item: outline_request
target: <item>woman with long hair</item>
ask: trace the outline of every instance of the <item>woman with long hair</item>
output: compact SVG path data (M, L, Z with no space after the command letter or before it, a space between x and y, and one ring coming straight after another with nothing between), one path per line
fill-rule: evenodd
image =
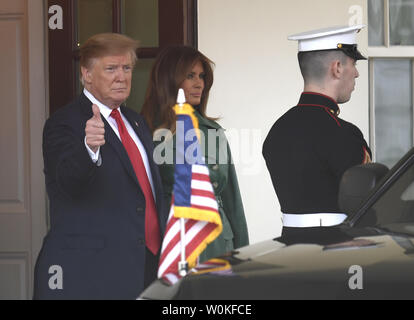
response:
M173 107L176 103L178 90L182 88L185 92L186 102L193 106L195 115L198 120L201 133L201 148L210 176L223 225L223 230L219 237L207 246L200 257L200 262L223 254L232 250L249 244L247 225L235 169L228 144L222 128L213 118L207 116L206 112L209 93L213 83L213 62L196 49L186 46L174 46L166 48L160 52L152 68L144 104L141 112L154 134L159 129L166 129L173 133L173 145L175 145L176 117ZM171 200L174 182L174 163L163 163L159 165L164 188L166 204L170 204ZM175 152L173 158L175 162Z

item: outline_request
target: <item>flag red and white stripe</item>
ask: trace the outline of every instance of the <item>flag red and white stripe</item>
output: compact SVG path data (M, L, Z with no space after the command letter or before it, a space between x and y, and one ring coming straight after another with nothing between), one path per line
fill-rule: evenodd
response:
M208 243L214 240L221 231L221 219L218 226L216 218L220 219L217 203L210 180L207 166L202 164L193 164L191 167L192 171L191 186L191 207L179 209L186 209L183 214L177 214L177 209L174 205L174 200L173 198L162 247L158 275L159 278L164 277L173 283L181 277L178 274L178 265L181 255L180 218L186 215L185 222L185 246L187 260L189 264L189 268L193 268L200 253L204 250Z

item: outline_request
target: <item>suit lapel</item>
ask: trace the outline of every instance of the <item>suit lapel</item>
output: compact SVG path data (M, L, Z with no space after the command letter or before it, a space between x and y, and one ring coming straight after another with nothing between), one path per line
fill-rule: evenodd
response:
M144 129L140 118L134 117L134 113L133 115L126 107L121 106L121 110L122 114L126 117L128 121L140 140L144 147L148 157L152 155L152 151L153 147L152 144L152 140L148 141L148 137L145 136Z
M79 106L82 112L88 120L93 116L92 106L92 102L83 94L85 93L81 93L79 97Z
M136 183L139 187L139 184L134 170L131 162L129 158L128 154L121 141L115 133L112 128L106 120L102 117L103 122L104 120L105 128L105 141L114 148L115 152L119 158L122 164L127 172ZM103 157L103 161L105 161L104 158L104 154Z

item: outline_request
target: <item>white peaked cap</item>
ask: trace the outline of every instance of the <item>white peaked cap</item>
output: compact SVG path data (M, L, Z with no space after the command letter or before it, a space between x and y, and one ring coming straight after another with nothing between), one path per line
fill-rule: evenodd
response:
M301 52L310 51L327 50L331 50L340 49L341 45L356 45L356 34L366 25L357 25L353 26L340 26L321 29L305 32L289 36L287 40L293 40L298 41L298 51Z

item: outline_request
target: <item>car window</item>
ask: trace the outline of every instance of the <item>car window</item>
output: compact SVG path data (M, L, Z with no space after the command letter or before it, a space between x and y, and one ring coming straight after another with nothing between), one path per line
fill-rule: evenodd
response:
M401 196L401 200L404 201L410 201L414 200L414 182L412 182L403 193Z
M401 226L401 224L414 224L414 165L411 165L393 184L367 211L355 224L357 226L374 226L388 229L393 226ZM413 228L408 228L408 230L413 230Z

